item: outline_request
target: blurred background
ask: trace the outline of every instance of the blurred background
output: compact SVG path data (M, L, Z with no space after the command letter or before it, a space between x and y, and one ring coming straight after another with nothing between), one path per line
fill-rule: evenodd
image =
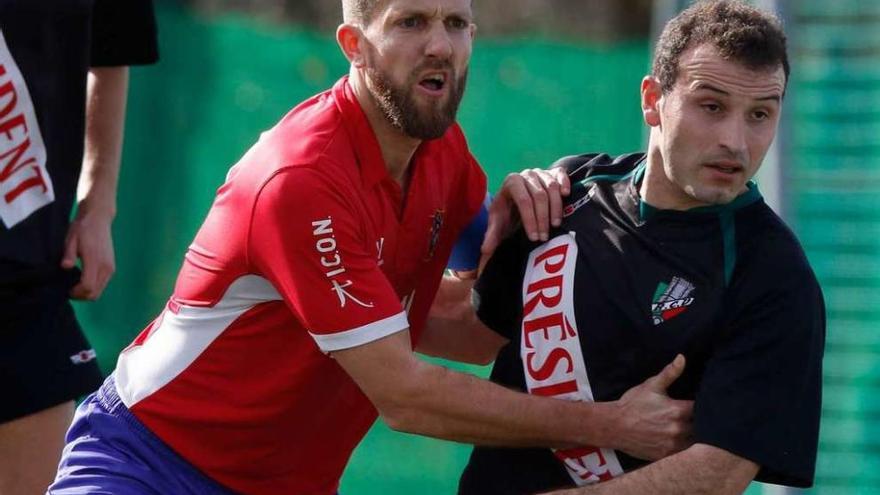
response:
M157 66L133 69L115 235L118 271L100 302L76 306L106 372L113 369L118 352L161 310L171 292L182 258L228 169L258 137L296 103L331 86L348 68L332 36L342 16L338 0L156 0L162 59ZM880 0L754 0L758 4L777 11L787 25L793 69L780 136L759 178L764 195L798 233L823 287L829 311L822 432L816 486L808 494L880 494L880 210ZM649 70L651 43L662 23L690 2L675 0L475 0L474 7L479 27L466 95L459 116L474 153L487 171L493 191L506 173L528 167L544 167L561 155L590 151L617 153L640 150L645 142L638 97L640 78ZM428 493L453 494L470 447L392 432L379 421L357 451L340 487L343 495ZM795 493L774 486L753 484L748 494ZM463 368L485 376L489 368Z

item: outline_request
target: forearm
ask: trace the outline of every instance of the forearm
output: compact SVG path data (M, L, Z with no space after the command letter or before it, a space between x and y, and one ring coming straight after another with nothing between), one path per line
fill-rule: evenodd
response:
M659 495L730 495L742 493L757 473L759 467L754 463L719 448L703 444L697 444L679 453L668 457L610 481L586 487L555 492L551 495L639 495L647 493Z
M402 331L363 345L333 352L332 356L352 378L376 407L382 417L393 429L455 441L489 445L563 447L586 445L606 446L617 433L617 422L621 415L617 403L590 404L533 396L512 391L488 381L424 362L413 355L408 331Z
M81 208L113 218L116 211L116 196L124 129L124 121L128 83L128 67L101 67L92 69L89 74L88 83L86 129L83 160L77 195Z
M492 361L507 340L484 326L477 317L470 301L470 295L474 280L448 276L444 276L430 311L426 324L416 348L421 353L458 361L484 365Z
M543 398L513 391L476 377L422 362L414 373L409 387L397 394L393 407L379 410L393 429L465 443L518 447L547 446L562 448L585 445L608 445L612 440L618 411L615 403L587 403Z

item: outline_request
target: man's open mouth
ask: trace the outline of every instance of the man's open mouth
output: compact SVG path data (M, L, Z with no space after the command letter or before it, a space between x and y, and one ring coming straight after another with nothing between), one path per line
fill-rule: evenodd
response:
M431 91L438 91L442 90L445 86L446 82L446 75L441 73L436 74L432 74L422 79L419 83L419 85Z

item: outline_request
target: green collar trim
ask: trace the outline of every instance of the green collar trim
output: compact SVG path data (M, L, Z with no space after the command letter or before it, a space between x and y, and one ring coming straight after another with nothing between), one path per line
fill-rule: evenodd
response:
M727 204L696 207L686 210L662 210L650 205L639 198L639 212L641 220L647 220L662 211L679 213L684 215L693 214L714 214L730 213L752 204L763 198L756 183L750 180L746 185L748 190L743 193ZM636 185L641 177L636 176Z

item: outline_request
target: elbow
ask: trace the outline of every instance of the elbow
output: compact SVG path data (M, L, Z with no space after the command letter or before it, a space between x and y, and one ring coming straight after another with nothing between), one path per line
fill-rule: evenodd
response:
M380 415L388 427L396 432L409 433L421 433L416 419L418 414L414 409L410 408L396 406L391 408L386 408L380 409Z
M427 402L430 398L430 388L427 384L427 380L420 379L415 372L412 377L402 384L391 394L373 401L381 418L392 430L407 433L424 433L424 424L427 413Z

